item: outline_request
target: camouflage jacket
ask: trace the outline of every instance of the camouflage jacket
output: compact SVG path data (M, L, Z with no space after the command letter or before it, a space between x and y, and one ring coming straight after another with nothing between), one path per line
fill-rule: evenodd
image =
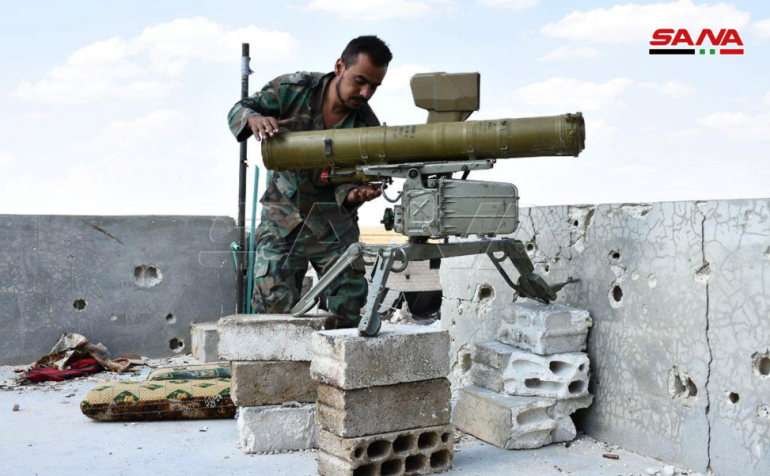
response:
M284 238L303 222L321 241L333 231L338 236L357 226L357 217L342 205L347 195L357 184L328 185L321 182L321 169L273 171L267 188L260 201L262 205L261 226L277 237ZM255 114L293 120L285 127L293 131L323 130L322 102L324 91L334 74L298 72L281 76L268 83L262 90L234 105L228 116L229 127L238 141L246 140L253 134L247 120ZM379 121L369 106L365 105L358 110L352 110L333 128L345 128L379 126Z

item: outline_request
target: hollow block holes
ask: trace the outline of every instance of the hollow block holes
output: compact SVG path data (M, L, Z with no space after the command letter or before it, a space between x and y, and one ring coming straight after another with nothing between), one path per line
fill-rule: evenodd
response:
M419 474L448 469L451 465L451 455L448 450L442 449L435 451L441 444L448 444L452 436L448 431L440 435L433 431L427 431L416 437L412 434L399 435L392 443L387 440L374 440L365 447L359 447L354 450L354 458L360 461L366 456L370 462L354 469L353 476L391 476ZM432 454L426 454L432 450Z

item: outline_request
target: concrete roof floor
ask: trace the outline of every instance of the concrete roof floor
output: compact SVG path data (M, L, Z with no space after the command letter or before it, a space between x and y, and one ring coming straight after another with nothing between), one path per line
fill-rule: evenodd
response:
M309 476L316 475L315 451L271 455L245 455L238 447L236 420L207 420L131 423L93 421L82 415L79 408L80 401L99 381L134 378L138 377L100 374L96 377L13 390L0 387L0 458L3 475L104 475L145 476L149 474L186 475L254 475ZM664 470L664 463L582 436L568 447L557 444L536 450L505 451L465 435L455 447L454 469L448 475L554 476L558 475L587 476L645 475ZM0 383L13 376L12 368L0 366ZM618 454L619 460L602 458L604 453ZM11 411L15 403L21 407L19 411ZM140 375L143 379L150 369L146 369Z

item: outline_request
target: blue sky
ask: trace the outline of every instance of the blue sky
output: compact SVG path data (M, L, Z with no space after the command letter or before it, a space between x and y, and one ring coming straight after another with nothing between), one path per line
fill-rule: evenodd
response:
M363 1L297 0L285 2L84 2L5 3L0 21L0 111L0 214L236 214L238 146L226 128L226 114L239 95L239 53L242 40L252 43L252 91L277 75L298 70L329 71L349 39L360 34L377 34L390 44L395 57L384 84L370 103L382 121L392 124L424 123L425 113L413 106L407 80L417 71L481 72L481 110L470 119L551 115L580 110L587 118L587 149L580 157L500 161L494 170L476 177L516 183L524 204L535 205L767 197L770 180L770 52L770 3L757 1L715 3L681 0L674 2L568 2L552 0L415 0ZM733 57L655 57L647 54L652 30L664 28L737 28L747 54ZM363 224L377 224L384 202L366 207ZM257 144L251 141L250 162L260 164Z

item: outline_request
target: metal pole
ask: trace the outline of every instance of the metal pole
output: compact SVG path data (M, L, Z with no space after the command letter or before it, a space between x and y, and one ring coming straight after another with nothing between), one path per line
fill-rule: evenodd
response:
M238 213L239 250L242 258L238 260L236 281L237 289L237 314L243 313L244 305L244 265L243 252L246 248L245 227L245 216L247 172L247 142L245 139L240 145L239 178ZM249 66L249 43L242 43L242 50L241 93L241 100L248 97L249 74L251 73Z

